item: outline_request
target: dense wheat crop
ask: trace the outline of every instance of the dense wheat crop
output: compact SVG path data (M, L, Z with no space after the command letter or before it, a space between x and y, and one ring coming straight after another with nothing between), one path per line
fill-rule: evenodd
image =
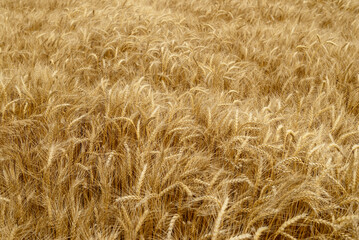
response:
M127 0L0 0L0 239L213 239L359 239L359 1L349 0Z

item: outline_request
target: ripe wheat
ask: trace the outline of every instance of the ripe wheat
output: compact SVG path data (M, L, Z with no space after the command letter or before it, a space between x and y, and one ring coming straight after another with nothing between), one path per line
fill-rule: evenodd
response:
M23 1L1 0L0 8L0 239L296 239L359 239L358 220L359 157L358 153L359 79L359 5L358 1L277 0L244 1L236 0L62 0L31 0Z

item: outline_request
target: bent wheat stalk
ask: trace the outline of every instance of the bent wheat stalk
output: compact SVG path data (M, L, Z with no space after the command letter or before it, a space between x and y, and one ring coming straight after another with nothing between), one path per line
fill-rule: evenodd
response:
M227 207L229 199L230 198L226 197L219 212L215 221L211 239L214 240L216 240L218 236L220 226L221 226L223 216Z

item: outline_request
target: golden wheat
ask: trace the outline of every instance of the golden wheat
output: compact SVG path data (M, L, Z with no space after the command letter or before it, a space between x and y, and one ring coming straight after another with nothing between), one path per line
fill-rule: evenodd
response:
M97 0L83 1L31 0L23 1L1 0L0 5L0 166L0 239L308 239L359 239L358 211L359 162L358 158L359 74L359 5L357 1L237 0Z
M212 240L216 240L219 232L219 229L221 225L223 219L222 219L224 214L226 210L229 199L227 196L223 203L215 221L215 222L212 235Z

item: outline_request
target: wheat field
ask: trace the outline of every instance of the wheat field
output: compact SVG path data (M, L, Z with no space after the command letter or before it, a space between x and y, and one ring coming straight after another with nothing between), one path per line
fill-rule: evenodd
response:
M219 240L262 239L359 239L359 2L354 0L86 0L0 0L0 239L155 239Z

